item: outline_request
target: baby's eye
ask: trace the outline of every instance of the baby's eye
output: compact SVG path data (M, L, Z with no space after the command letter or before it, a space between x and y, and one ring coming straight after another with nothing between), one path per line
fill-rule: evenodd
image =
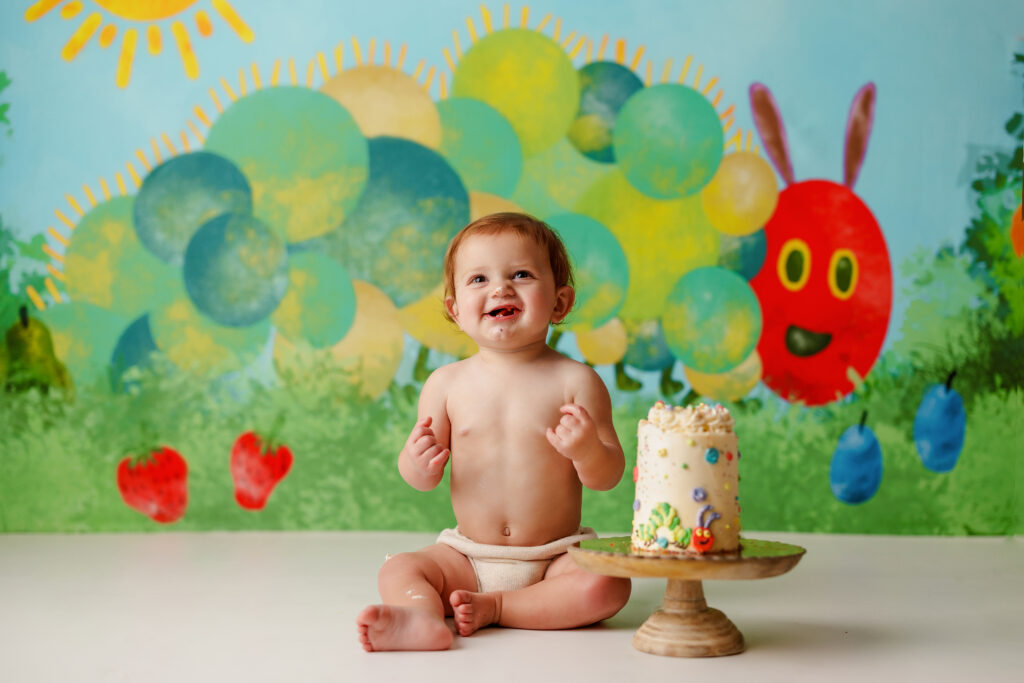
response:
M533 277L529 272L524 270L520 270L515 273L513 277L515 279L519 279Z
M486 281L485 277L481 275L476 275L470 279L470 283L481 283Z

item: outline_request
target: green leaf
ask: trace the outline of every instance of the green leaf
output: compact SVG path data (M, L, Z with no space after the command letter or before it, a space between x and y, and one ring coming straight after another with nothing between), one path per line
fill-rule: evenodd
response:
M1022 127L1022 123L1024 123L1024 114L1017 112L1006 122L1006 132L1014 136Z

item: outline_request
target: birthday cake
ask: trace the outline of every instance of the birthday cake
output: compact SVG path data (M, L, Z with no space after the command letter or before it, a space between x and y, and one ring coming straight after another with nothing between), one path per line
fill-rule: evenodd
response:
M740 511L738 492L738 461L740 456L732 416L724 406L700 404L686 407L673 407L659 400L650 410L647 418L639 421L637 461L633 474L636 494L633 505L632 548L634 553L679 554L734 553L739 551Z

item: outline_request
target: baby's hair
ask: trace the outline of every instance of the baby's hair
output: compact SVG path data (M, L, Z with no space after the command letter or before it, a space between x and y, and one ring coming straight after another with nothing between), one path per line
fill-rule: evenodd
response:
M444 298L454 296L454 263L458 250L466 238L475 235L493 235L511 233L532 240L548 252L550 264L557 289L565 285L574 286L574 281L571 263L566 248L557 233L544 222L527 214L512 212L502 212L484 216L473 221L461 230L450 242L445 255L443 269L445 284Z

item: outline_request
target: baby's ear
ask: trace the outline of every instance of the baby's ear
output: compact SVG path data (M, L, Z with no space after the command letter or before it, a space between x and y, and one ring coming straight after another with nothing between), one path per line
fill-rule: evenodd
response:
M458 314L457 305L454 297L445 297L444 304L449 318L458 325Z
M572 286L568 285L564 285L556 290L556 299L551 318L551 322L555 324L562 322L572 309L575 299L575 292Z

